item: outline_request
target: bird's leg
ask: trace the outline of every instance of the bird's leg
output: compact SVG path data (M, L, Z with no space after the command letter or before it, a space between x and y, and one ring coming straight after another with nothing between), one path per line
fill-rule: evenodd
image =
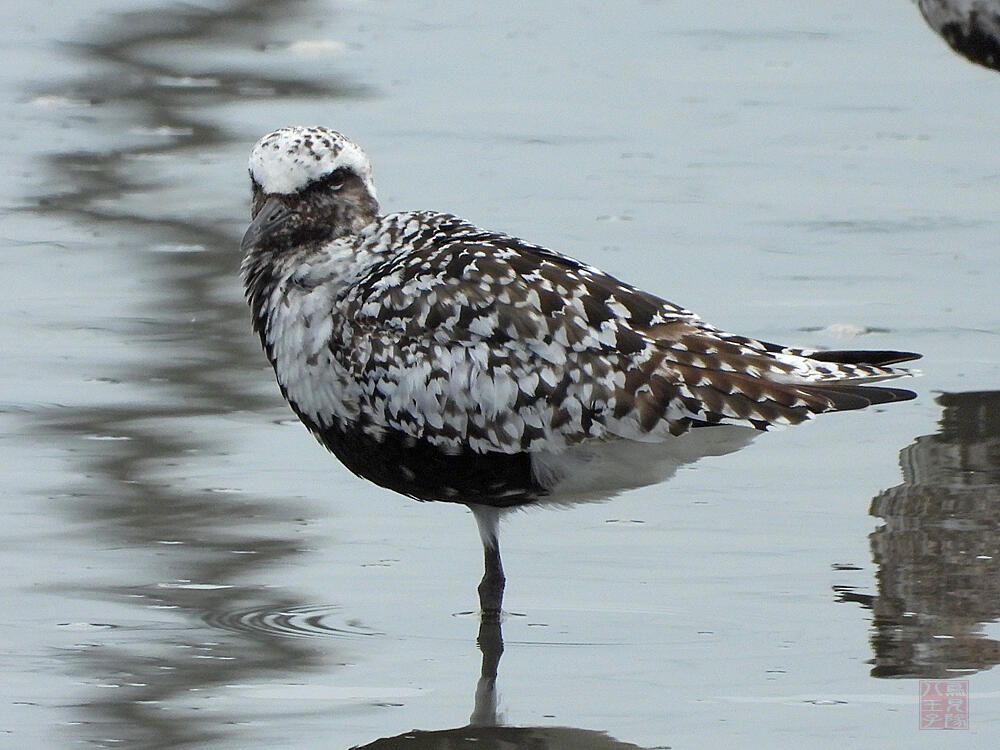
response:
M484 575L478 587L482 618L500 618L505 581L499 549L499 521L500 509L488 506L470 505L478 525L484 549Z
M481 610L483 618L499 618L505 584L505 579L499 549L499 544L489 545L484 544L484 552L485 572L478 588Z

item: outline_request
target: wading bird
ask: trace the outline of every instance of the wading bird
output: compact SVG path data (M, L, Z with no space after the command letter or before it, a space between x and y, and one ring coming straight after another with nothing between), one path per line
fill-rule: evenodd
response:
M557 252L435 212L380 213L369 160L359 146L341 134L324 128L288 127L266 134L251 151L252 221L243 239L242 275L253 321L284 397L307 428L355 474L415 499L465 503L476 517L484 547L486 571L478 589L483 616L499 615L504 585L498 538L499 515L506 509L538 501L569 502L608 497L624 489L661 481L683 463L736 450L770 425L800 423L815 414L913 398L911 391L866 385L907 373L889 366L920 355L893 351L810 351L776 345L721 331L691 312Z

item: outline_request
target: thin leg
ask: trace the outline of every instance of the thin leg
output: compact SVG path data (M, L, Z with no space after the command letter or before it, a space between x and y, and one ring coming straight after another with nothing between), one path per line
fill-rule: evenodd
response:
M505 580L499 549L499 521L501 510L491 507L474 505L469 507L475 516L483 544L485 572L478 589L481 609L480 627L477 641L482 654L481 674L477 684L474 709L469 724L475 727L491 727L500 725L497 709L496 683L499 662L504 649L500 619Z
M484 575L478 587L482 617L487 618L500 618L505 581L499 549L499 523L500 509L487 506L471 505L470 507L476 519L484 549Z
M484 561L485 572L478 588L481 610L483 618L491 617L498 618L500 614L505 584L505 579L498 545L493 546L484 546Z

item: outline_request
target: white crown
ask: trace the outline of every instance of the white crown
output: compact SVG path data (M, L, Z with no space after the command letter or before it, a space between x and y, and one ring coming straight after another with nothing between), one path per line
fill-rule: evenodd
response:
M370 162L362 149L352 141L338 132L320 127L285 127L268 134L259 140L251 152L249 166L251 176L266 194L293 194L340 168L346 168L361 178L372 196L376 197Z

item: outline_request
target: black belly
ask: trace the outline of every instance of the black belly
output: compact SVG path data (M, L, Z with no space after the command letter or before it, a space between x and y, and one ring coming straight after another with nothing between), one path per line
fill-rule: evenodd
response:
M352 426L312 429L320 440L353 473L386 488L420 500L479 504L497 507L511 507L536 501L547 493L532 478L529 454L478 453L466 448L457 453L447 453L427 443L394 430L386 430L379 440Z

